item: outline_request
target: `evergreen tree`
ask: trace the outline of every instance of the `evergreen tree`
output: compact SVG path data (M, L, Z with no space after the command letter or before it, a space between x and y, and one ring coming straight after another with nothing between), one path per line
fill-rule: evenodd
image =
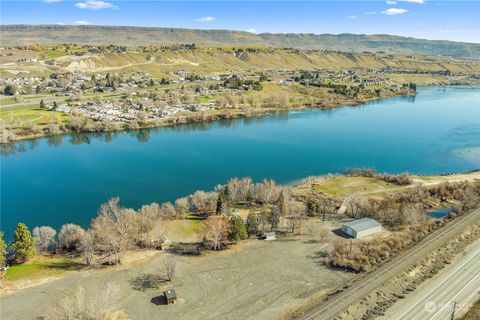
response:
M264 231L265 231L265 223L269 221L270 212L265 208L264 207L260 213L259 218L261 225L261 230Z
M247 231L249 235L255 235L258 233L258 229L259 225L257 218L257 214L253 212L250 212L247 217L246 221L246 225Z
M12 85L6 85L4 89L4 94L7 95L15 95L16 93L16 87Z
M45 102L44 104L43 98L40 102L40 107L39 105L40 109L45 109L46 107Z
M286 193L285 189L282 189L278 198L277 203L277 204L279 211L280 216L285 216L289 213L288 202L288 196Z
M271 228L272 231L276 230L278 226L280 221L281 211L280 207L278 206L279 205L275 206L268 217Z
M319 212L319 206L317 202L313 201L309 201L308 203L307 201L307 213L308 215L314 217L312 216L317 216Z
M216 213L217 215L221 214L225 214L228 213L229 206L228 205L228 199L225 193L226 192L220 192L218 196L216 208Z
M36 253L35 241L26 225L22 223L18 223L18 224L14 233L14 241L11 246L15 253L15 263L23 263L27 261L31 257L35 255Z
M229 184L226 184L223 192L225 196L225 197L227 200L231 200L233 201L232 197L232 193L228 185Z
M234 215L231 220L231 230L229 235L229 239L230 241L234 241L236 242L240 240L244 240L248 238L248 236L246 228L242 218L238 216Z
M0 231L0 267L4 266L5 264L5 259L7 246L4 240L3 239L3 232Z

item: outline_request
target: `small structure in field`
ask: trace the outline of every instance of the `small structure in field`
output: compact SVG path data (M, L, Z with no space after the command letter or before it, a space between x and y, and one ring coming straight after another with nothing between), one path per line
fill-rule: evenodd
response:
M344 223L341 228L342 232L347 235L354 238L359 238L374 234L382 231L382 225L374 219L368 218L365 218L356 220Z
M266 240L270 241L272 240L276 240L276 236L275 232L267 232L261 231L258 236L258 238L262 240Z
M269 232L265 233L265 240L276 240L276 236L275 232Z
M172 303L172 304L176 303L177 297L176 293L173 289L169 289L165 291L164 290L164 294L165 300L167 305Z

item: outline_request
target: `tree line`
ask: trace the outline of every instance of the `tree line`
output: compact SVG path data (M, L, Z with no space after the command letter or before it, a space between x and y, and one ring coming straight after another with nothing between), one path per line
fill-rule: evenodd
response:
M193 214L204 221L204 239L203 244L205 248L215 250L224 249L228 244L243 240L265 229L277 230L281 216L288 221L288 228L293 232L307 215L307 205L292 199L287 188L278 186L275 181L266 179L256 184L251 178L231 178L226 185L219 185L213 191L207 192L199 190L189 196L180 198L175 201L161 204L154 203L143 206L137 210L121 206L119 197L111 198L99 207L97 216L91 221L89 228L85 229L78 225L70 223L63 225L58 232L49 226L35 227L31 232L24 223L19 223L15 229L13 242L8 246L2 241L2 264L23 264L38 253L52 253L59 252L81 256L87 265L105 264L110 265L120 263L122 254L126 251L135 248L160 248L164 239L168 220L184 219ZM233 206L260 207L260 213L251 210L245 221L233 211Z

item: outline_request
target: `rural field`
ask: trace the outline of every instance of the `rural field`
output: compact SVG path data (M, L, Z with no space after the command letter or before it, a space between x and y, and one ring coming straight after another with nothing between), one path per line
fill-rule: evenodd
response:
M48 313L49 309L61 303L65 298L76 294L78 287L96 291L112 283L119 289L115 308L118 319L176 318L205 319L219 318L226 319L249 319L287 317L298 310L316 303L339 289L351 286L359 276L342 268L329 268L324 262L337 244L347 240L340 230L342 222L350 220L339 215L329 215L325 221L321 218L309 218L298 226L295 233L278 233L278 239L274 241L251 239L240 242L228 250L203 252L200 256L197 246L202 237L206 222L193 216L181 220L165 221L166 238L176 244L173 251L136 250L125 253L121 265L96 269L87 268L81 260L51 256L39 257L26 264L11 267L6 273L2 290L2 319L16 319L19 315L24 319L35 319ZM353 194L364 199L380 199L387 194L411 190L415 185L399 186L371 177L327 176L307 179L292 187L292 196L300 197L313 192L342 197ZM436 176L412 176L413 180L432 187L445 183L472 182L480 180L479 172L467 174ZM165 277L164 264L172 258L176 259L177 267L175 278L169 282ZM172 306L165 305L162 297L163 291L173 287L178 295L178 302ZM389 239L395 233L385 229L382 233L368 237L363 241ZM239 207L232 210L245 220L249 213L248 209ZM23 303L27 297L33 304ZM149 279L158 279L153 286ZM38 309L39 305L48 306Z
M180 256L178 260L178 278L166 286L175 288L180 301L174 306L156 305L151 300L160 295L165 287L138 290L132 282L148 274L163 274L162 263L171 254L160 252L155 254L150 258L144 258L142 262L126 262L124 266L107 270L93 271L81 271L65 275L64 277L2 296L2 319L35 319L46 312L37 306L49 306L70 293L78 286L91 287L99 284L112 283L120 287L119 305L128 315L145 319L149 318L168 319L174 318L207 319L217 318L234 319L241 317L245 319L274 318L305 303L313 296L324 293L338 286L351 276L347 273L328 269L317 261L327 247L314 234L322 224L317 220L312 220L308 222L314 226L313 235L307 235L270 242L266 241L250 240L224 252L212 252L200 257ZM331 229L339 227L339 223L327 223ZM27 297L31 303L25 305L24 301Z

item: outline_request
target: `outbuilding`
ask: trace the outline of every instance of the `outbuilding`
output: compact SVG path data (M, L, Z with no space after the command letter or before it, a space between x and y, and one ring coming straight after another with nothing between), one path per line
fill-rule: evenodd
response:
M342 232L347 235L353 238L359 238L374 234L382 231L382 225L374 219L368 218L364 218L356 220L344 223L341 228Z
M276 240L276 236L275 232L266 232L265 235L265 240L269 241L274 240Z
M173 303L175 303L177 299L176 293L173 289L169 289L165 291L164 290L164 294L165 300L167 305Z
M258 238L262 240L267 240L271 241L272 240L276 240L276 236L275 232L270 232L260 231L258 235Z

